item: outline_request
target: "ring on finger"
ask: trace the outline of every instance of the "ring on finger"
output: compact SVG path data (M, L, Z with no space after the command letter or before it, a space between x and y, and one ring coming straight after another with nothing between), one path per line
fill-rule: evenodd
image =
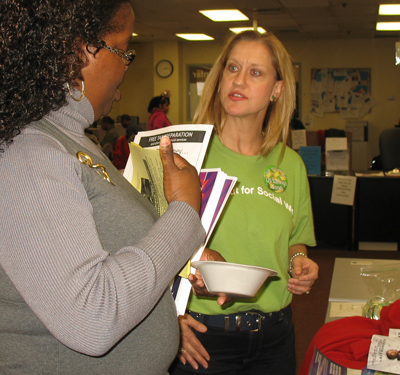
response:
M186 350L184 349L186 348L182 347L178 350L182 353Z

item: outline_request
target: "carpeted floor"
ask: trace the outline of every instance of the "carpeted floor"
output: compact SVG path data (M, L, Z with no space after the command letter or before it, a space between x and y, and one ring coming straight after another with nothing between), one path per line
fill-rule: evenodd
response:
M327 246L319 245L318 247L309 249L309 257L316 261L320 267L319 278L313 287L310 295L294 296L292 304L293 314L293 321L295 326L296 342L296 350L297 368L299 369L304 357L306 351L313 337L320 327L324 324L327 310L329 294L335 258L337 257L346 258L396 259L400 259L400 252L396 251L350 251L346 249L337 249Z

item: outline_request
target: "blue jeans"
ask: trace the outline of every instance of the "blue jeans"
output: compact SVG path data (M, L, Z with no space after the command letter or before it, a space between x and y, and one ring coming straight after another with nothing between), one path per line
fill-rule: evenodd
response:
M225 332L223 328L209 327L207 333L201 333L194 331L196 335L210 355L209 368L205 369L200 366L198 370L193 369L190 364L184 365L177 359L170 368L170 375L207 374L234 375L295 375L296 366L294 345L295 339L293 325L291 318L292 315L290 305L280 311L265 315L261 323L261 329L257 331L246 330Z

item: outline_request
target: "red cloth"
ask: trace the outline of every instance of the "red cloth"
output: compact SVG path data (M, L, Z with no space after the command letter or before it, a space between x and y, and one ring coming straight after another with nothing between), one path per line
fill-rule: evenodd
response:
M116 168L120 170L125 168L130 152L129 147L126 136L121 136L117 141L114 146L113 153L113 159L112 161Z
M366 366L371 339L374 334L387 336L390 328L400 328L400 299L389 306L383 307L380 316L380 320L373 320L362 317L352 317L339 319L325 324L315 335L308 348L298 375L308 375L309 370L313 359L315 348L318 348L326 357L344 367L356 369L364 369Z

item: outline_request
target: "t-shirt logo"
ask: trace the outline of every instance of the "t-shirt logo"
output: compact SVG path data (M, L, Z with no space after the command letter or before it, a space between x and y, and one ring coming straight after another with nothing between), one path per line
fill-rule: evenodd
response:
M277 168L274 166L268 166L264 172L264 181L266 185L268 188L276 193L281 193L286 189L288 184L286 174L282 170Z

